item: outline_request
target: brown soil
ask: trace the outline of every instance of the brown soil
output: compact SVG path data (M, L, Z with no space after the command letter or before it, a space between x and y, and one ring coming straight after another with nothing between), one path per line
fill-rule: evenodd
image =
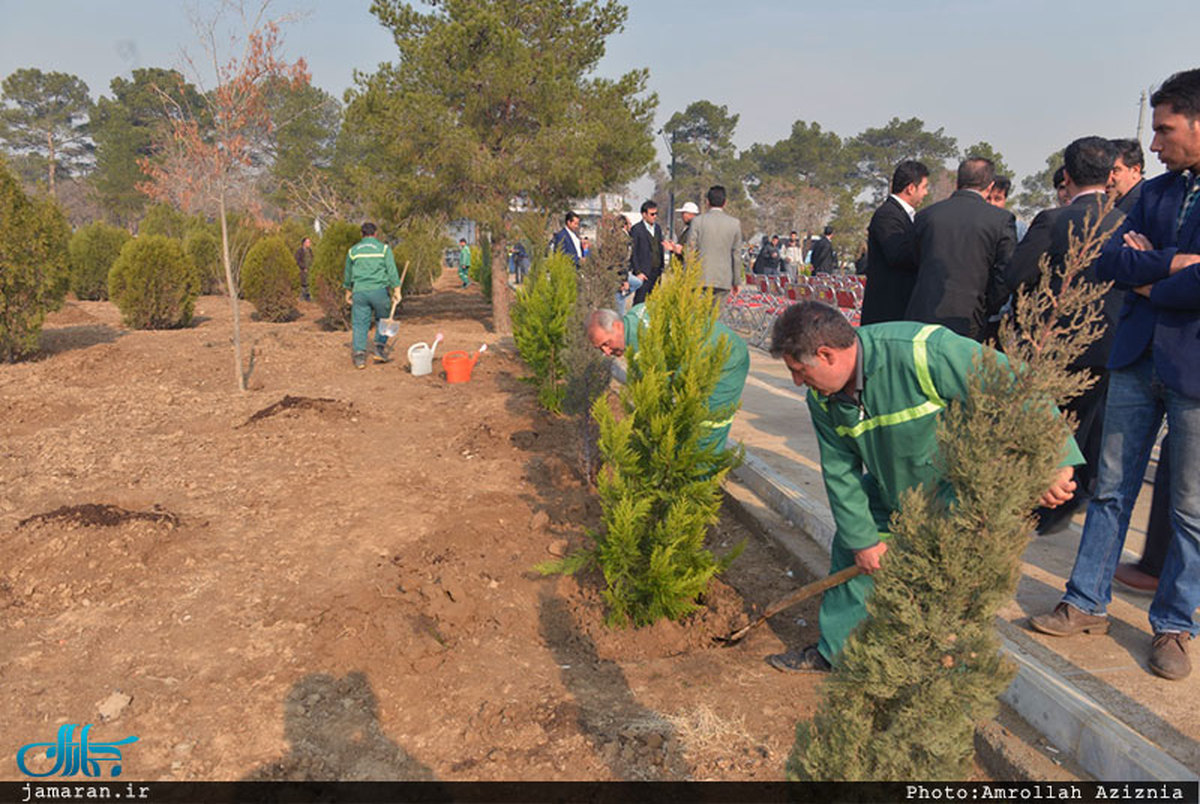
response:
M816 638L815 601L807 601L728 649L711 640L747 622L748 614L806 581L775 549L725 514L711 536L718 553L746 539L747 549L690 620L631 631L605 628L599 576L541 579L529 568L584 541L600 516L596 496L579 480L574 424L540 413L510 343L495 336L477 288L459 290L448 272L432 295L405 300L396 363L353 370L347 333L321 331L313 304L290 324L255 323L242 308L243 333L254 359L248 394L235 391L228 301L204 296L192 329L152 332L126 330L108 302L70 302L47 322L38 360L0 368L0 548L0 702L9 747L52 740L60 723L94 723L92 741L140 737L123 751L127 779L781 779L796 720L809 716L817 701L818 678L773 671L762 657ZM413 377L403 357L409 343L432 340L439 330L447 336L440 353L490 344L468 384L448 385L441 375ZM0 777L18 780L14 749L0 752Z

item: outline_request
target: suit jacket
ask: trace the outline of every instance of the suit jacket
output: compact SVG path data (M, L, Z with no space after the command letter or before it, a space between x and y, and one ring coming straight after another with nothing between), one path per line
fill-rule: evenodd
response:
M1192 265L1171 275L1170 262L1177 253L1200 254L1200 204L1195 206L1177 234L1175 222L1187 188L1187 181L1182 173L1171 172L1144 182L1141 195L1122 225L1106 244L1097 263L1097 274L1101 280L1114 282L1118 288L1129 289L1152 283L1150 298L1129 292L1121 310L1108 367L1115 370L1130 365L1151 348L1157 374L1168 387L1189 397L1200 399L1200 298L1200 265ZM1147 236L1154 246L1154 250L1138 251L1123 245L1123 235L1132 230Z
M989 204L980 193L970 190L958 190L948 198L923 210L916 216L914 237L918 276L906 314L906 319L944 325L955 332L979 340L983 336L988 315L999 310L997 302L989 305L989 290L996 297L995 287L1003 285L1003 268L1009 261L1016 247L1015 219L1012 214Z
M1039 265L1040 258L1050 250L1055 222L1069 207L1053 207L1040 212L1035 216L1024 237L1020 240L1010 261L1004 270L1004 288L1010 294L1025 286L1036 282L1041 272Z
M810 254L810 263L813 269L813 273L831 273L836 266L836 260L833 246L828 237L821 237L813 242Z
M552 252L560 252L570 256L576 267L578 267L582 256L576 248L574 240L566 227L557 232L553 237L550 244Z
M869 224L866 272L867 278L861 312L861 324L867 324L903 320L915 284L917 273L913 238L914 224L901 204L890 195L874 213Z
M738 282L737 257L742 241L740 221L720 208L713 208L693 219L689 229L683 241L685 247L695 249L701 261L701 284L705 287L728 290Z
M1145 180L1139 180L1125 195L1121 197L1116 206L1123 214L1128 215L1140 197Z
M630 270L632 274L645 274L646 282L638 293L643 296L651 290L662 273L664 265L664 257L662 245L663 236L661 228L656 222L649 228L644 220L632 226L630 231L631 245Z

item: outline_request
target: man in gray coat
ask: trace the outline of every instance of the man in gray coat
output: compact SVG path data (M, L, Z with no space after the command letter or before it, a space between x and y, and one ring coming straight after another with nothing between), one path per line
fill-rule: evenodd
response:
M720 305L728 292L739 283L737 257L742 240L740 221L725 212L726 192L724 186L716 185L707 190L708 211L694 219L686 236L684 247L697 250L701 263L701 285L712 290L715 304Z

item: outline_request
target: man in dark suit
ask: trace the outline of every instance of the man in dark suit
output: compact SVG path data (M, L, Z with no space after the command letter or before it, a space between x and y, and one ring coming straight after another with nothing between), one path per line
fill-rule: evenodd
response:
M957 190L948 198L921 211L915 218L915 236L918 277L906 314L908 320L941 324L955 332L979 340L983 338L988 315L998 309L1003 297L988 299L1003 284L1002 271L1016 248L1015 220L1012 214L989 204L986 199L994 181L995 169L990 159L970 156L960 164L957 177Z
M1172 538L1148 618L1153 631L1148 667L1168 680L1184 679L1191 671L1187 645L1198 629L1193 615L1200 602L1200 349L1196 348L1200 335L1200 69L1173 74L1152 96L1154 136L1151 147L1170 172L1145 183L1141 196L1099 257L1096 275L1127 291L1108 364L1109 384L1099 477L1064 597L1052 613L1031 618L1034 629L1056 636L1106 632L1113 573L1121 554L1130 515L1164 414L1171 434Z
M894 171L890 195L874 213L868 228L866 283L861 313L861 324L867 324L903 320L915 284L917 268L913 241L915 208L921 204L928 191L928 168L919 161L908 160L900 163Z
M577 269L582 258L582 247L579 232L581 223L578 215L572 211L568 211L564 217L564 228L554 235L550 244L551 252L563 253L570 256Z
M1141 143L1135 139L1113 139L1112 144L1117 148L1117 156L1108 187L1110 196L1115 197L1118 209L1127 216L1140 196L1143 181L1144 159Z
M827 225L824 229L824 236L814 239L810 254L810 263L814 274L827 273L832 273L837 264L836 256L831 239L834 231L832 226Z
M648 200L642 204L640 209L642 220L633 226L630 231L631 243L630 274L639 277L643 283L635 293L634 304L642 304L662 274L664 263L663 233L657 222L658 210L657 205L654 201Z
M1094 136L1076 139L1064 151L1064 184L1070 201L1068 205L1043 211L1036 216L1025 238L1021 240L1006 272L1006 279L1013 291L1035 284L1041 277L1040 259L1046 255L1051 273L1051 286L1057 294L1060 285L1056 275L1064 264L1069 250L1071 233L1081 238L1085 229L1100 222L1097 234L1114 231L1124 216L1119 210L1105 210L1106 190L1116 157L1116 148L1109 140ZM1094 384L1084 393L1070 401L1064 408L1073 412L1078 423L1075 438L1087 463L1077 469L1076 479L1080 492L1072 501L1053 509L1040 509L1038 532L1049 533L1066 524L1090 494L1094 484L1101 447L1102 427L1108 377L1105 367L1111 350L1113 334L1124 293L1111 288L1104 297L1102 333L1069 368L1076 372L1086 372L1095 378ZM1079 281L1089 284L1100 284L1094 262L1082 270Z

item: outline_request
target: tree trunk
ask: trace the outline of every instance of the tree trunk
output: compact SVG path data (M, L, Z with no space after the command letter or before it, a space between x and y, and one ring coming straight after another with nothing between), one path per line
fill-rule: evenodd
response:
M230 257L224 193L220 192L218 201L222 241L222 256L232 313L232 336L235 365L235 378L238 390L243 392L247 390L246 377L242 367L240 336L240 323L237 285L234 281Z
M49 193L51 197L56 197L55 183L56 179L56 155L52 133L47 132L49 160L48 171L48 179Z
M507 247L507 239L503 233L498 239L492 239L492 260L491 271L493 331L499 334L507 335L512 333L509 315L510 304L506 253Z

